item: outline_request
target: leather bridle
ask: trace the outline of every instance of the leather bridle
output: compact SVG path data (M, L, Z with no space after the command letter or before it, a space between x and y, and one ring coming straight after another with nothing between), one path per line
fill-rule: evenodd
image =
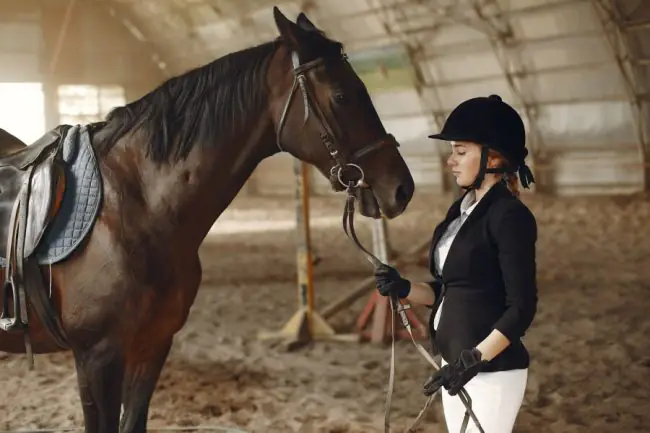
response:
M301 65L297 52L291 52L294 78L292 87L282 112L276 134L276 142L280 151L285 151L281 143L282 133L293 98L299 88L303 97L304 112L303 127L307 122L310 112L314 113L321 127L320 138L334 163L329 172L330 184L335 191L347 191L347 196L342 223L345 233L364 254L375 269L383 265L382 261L366 249L359 240L354 229L354 210L355 192L360 188L370 188L365 181L365 173L358 163L362 157L389 146L400 147L392 134L386 134L378 140L363 147L349 156L345 149L339 147L341 140L336 140L336 135L316 98L311 95L305 72L324 65L324 61L321 57ZM385 432L390 433L390 412L394 387L395 365L395 315L399 316L402 323L409 333L412 342L420 353L437 371L441 369L426 349L415 340L406 312L410 306L391 296L392 327L391 364L385 410ZM481 433L483 430L471 407L471 400L465 389L461 388L459 397L467 409L461 432L465 431L468 419L472 418ZM407 432L414 432L438 391L427 398L424 406ZM355 169L359 175L359 179L346 181L343 177L347 169ZM342 60L347 62L347 56L343 53Z
M320 138L333 162L329 172L329 178L332 188L336 191L353 188L370 187L365 181L365 174L358 162L364 157L386 147L400 147L392 134L386 134L376 141L368 144L350 155L341 145L342 140L337 138L329 121L317 99L312 94L307 78L306 72L324 65L324 58L319 58L300 65L299 55L295 51L291 54L294 77L292 87L284 106L277 129L276 142L280 151L285 151L281 142L281 138L291 104L298 89L302 92L304 110L303 127L309 118L310 111L314 114L320 125ZM343 177L349 169L357 170L359 177L356 181L346 181ZM342 60L347 62L347 55L342 54ZM336 118L331 120L336 125Z

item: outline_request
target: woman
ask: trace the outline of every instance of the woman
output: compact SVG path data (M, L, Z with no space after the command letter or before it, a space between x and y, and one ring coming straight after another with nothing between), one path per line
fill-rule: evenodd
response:
M521 340L533 320L537 305L535 244L537 236L536 220L527 207L519 200L518 179L526 189L534 179L524 160L528 153L525 146L525 129L521 118L516 111L497 96L471 98L459 105L449 116L441 133L428 137L451 142L451 152L448 163L458 185L467 191L450 206L446 217L434 230L430 254L430 270L435 279L427 283L410 282L389 266L381 266L375 273L378 291L385 296L390 295L432 307L429 329L433 352L442 356L441 370L433 374L425 384L424 393L429 396L443 386L442 401L447 426L449 433L457 433L465 428L465 405L455 396L463 386L471 400L472 408L485 433L511 433L525 393L529 363L529 355ZM478 432L476 425L470 421L466 432Z

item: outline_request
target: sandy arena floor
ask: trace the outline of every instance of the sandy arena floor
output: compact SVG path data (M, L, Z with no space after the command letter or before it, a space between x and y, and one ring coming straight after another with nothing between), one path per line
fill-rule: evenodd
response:
M290 318L296 307L294 234L292 230L293 200L238 199L217 224L202 248L204 281L188 322L176 339L152 403L149 427L209 425L235 426L249 432L352 433L383 432L383 412L390 353L388 347L351 343L317 343L298 352L287 353L280 345L256 340L257 331L277 329ZM517 423L516 432L592 433L650 432L650 320L642 318L650 311L650 198L636 197L575 199L525 198L537 216L540 232L538 247L540 302L538 314L526 340L533 359L525 404ZM0 354L0 430L81 426L82 420L72 359L68 354L37 357L37 371L27 372L24 357ZM369 264L347 239L338 224L344 197L312 200L313 241L321 261L315 269L317 305L321 307L350 289L371 272ZM399 432L414 418L424 401L419 389L430 372L408 341L402 341L397 350L397 374L392 421ZM420 190L406 215L389 224L393 247L403 252L430 235L435 224L441 219L450 199ZM339 330L350 331L366 299L329 320ZM445 433L438 399L420 431ZM427 278L427 270L414 266L399 269L412 278ZM369 226L357 220L362 239L370 246Z

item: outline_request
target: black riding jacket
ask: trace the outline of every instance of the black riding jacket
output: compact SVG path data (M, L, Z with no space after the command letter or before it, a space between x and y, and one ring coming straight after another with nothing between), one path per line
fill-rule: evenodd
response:
M429 283L434 290L436 299L431 316L429 329L434 351L438 350L447 362L455 361L463 349L473 348L497 328L512 343L488 364L484 371L498 371L525 368L529 366L529 354L521 340L533 320L537 309L536 254L537 225L533 214L501 181L492 187L477 204L457 233L448 253L441 275L437 275L434 259L435 247L449 224L460 215L460 204L464 195L452 204L445 219L434 229L430 253L430 269L436 280ZM445 300L437 330L433 329L433 320L443 296Z

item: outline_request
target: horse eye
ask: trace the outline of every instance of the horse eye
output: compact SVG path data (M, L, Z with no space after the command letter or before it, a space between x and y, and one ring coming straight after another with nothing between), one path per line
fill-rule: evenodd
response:
M333 95L336 102L342 102L345 100L345 96L344 95L342 92L338 91L339 92L335 92L334 95Z

